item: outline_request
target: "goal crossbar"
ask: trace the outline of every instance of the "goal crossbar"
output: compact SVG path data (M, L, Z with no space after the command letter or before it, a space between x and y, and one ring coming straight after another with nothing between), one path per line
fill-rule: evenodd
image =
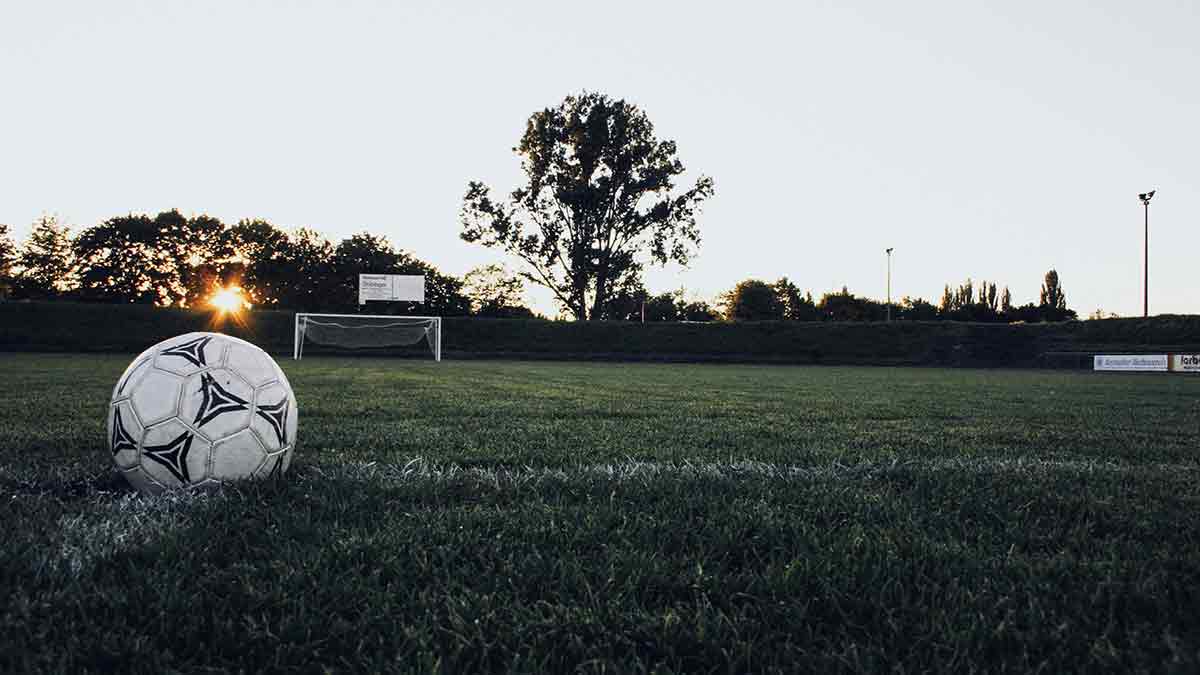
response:
M390 328L417 327L424 327L424 338L428 341L436 361L441 362L442 317L419 316L346 314L298 313L294 317L294 342L293 357L295 361L302 358L304 341L313 327L332 328L344 331L385 331ZM415 344L419 339L406 342L390 342L385 339L380 340L378 347L392 344ZM348 325L337 320L366 320L370 322L359 326ZM339 345L354 348L357 344Z

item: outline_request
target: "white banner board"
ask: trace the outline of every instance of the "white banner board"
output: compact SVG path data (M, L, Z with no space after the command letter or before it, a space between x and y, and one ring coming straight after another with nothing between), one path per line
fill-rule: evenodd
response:
M1189 372L1200 373L1200 354L1177 354L1172 355L1171 370L1178 372Z
M368 301L405 301L424 302L425 278L421 275L359 274L359 304L364 304Z
M1165 372L1169 370L1169 357L1166 353L1157 355L1094 355L1094 371L1131 371L1154 372Z

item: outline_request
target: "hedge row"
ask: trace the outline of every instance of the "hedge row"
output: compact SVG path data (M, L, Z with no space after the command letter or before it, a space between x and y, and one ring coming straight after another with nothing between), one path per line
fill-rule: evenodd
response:
M444 318L443 352L446 358L508 357L525 358L776 362L846 364L995 366L1090 366L1090 353L1200 351L1200 316L1162 316L1149 319L1116 319L1048 324L980 324L948 322L838 323L767 322L731 323L687 323L567 322L466 318ZM0 302L0 350L23 351L137 352L160 340L189 331L213 330L243 337L278 355L292 353L293 313L257 310L244 314L241 322L225 320L210 312L127 305Z

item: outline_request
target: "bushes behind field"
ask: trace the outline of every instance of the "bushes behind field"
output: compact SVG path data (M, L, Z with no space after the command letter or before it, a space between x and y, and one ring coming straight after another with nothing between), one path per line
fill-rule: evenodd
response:
M524 358L626 360L745 361L802 363L985 366L1089 366L1091 353L1200 352L1200 316L1165 316L1148 319L1113 319L1044 324L983 324L948 322L839 323L810 322L683 323L571 322L466 318L444 318L444 357L449 358ZM245 338L276 354L291 354L294 325L292 312L258 310L245 313L243 321L224 320L212 312L125 305L0 302L0 351L32 351L137 352L160 340L189 331L214 330Z

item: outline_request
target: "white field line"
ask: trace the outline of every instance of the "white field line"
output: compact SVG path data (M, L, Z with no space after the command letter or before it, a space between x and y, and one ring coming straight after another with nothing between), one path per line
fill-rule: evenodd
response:
M1200 464L1155 463L1151 464L1131 464L1092 460L1047 460L1038 458L895 460L847 464L838 462L815 466L791 465L752 461L713 462L709 461L660 462L629 459L618 462L555 467L465 467L451 463L441 464L417 457L405 463L354 462L331 465L324 464L305 467L305 480L336 478L378 480L400 483L455 483L510 484L606 480L614 482L649 483L656 480L733 479L741 478L807 482L826 480L869 479L897 473L915 472L1027 475L1058 473L1112 475L1136 475L1164 472L1200 474Z

